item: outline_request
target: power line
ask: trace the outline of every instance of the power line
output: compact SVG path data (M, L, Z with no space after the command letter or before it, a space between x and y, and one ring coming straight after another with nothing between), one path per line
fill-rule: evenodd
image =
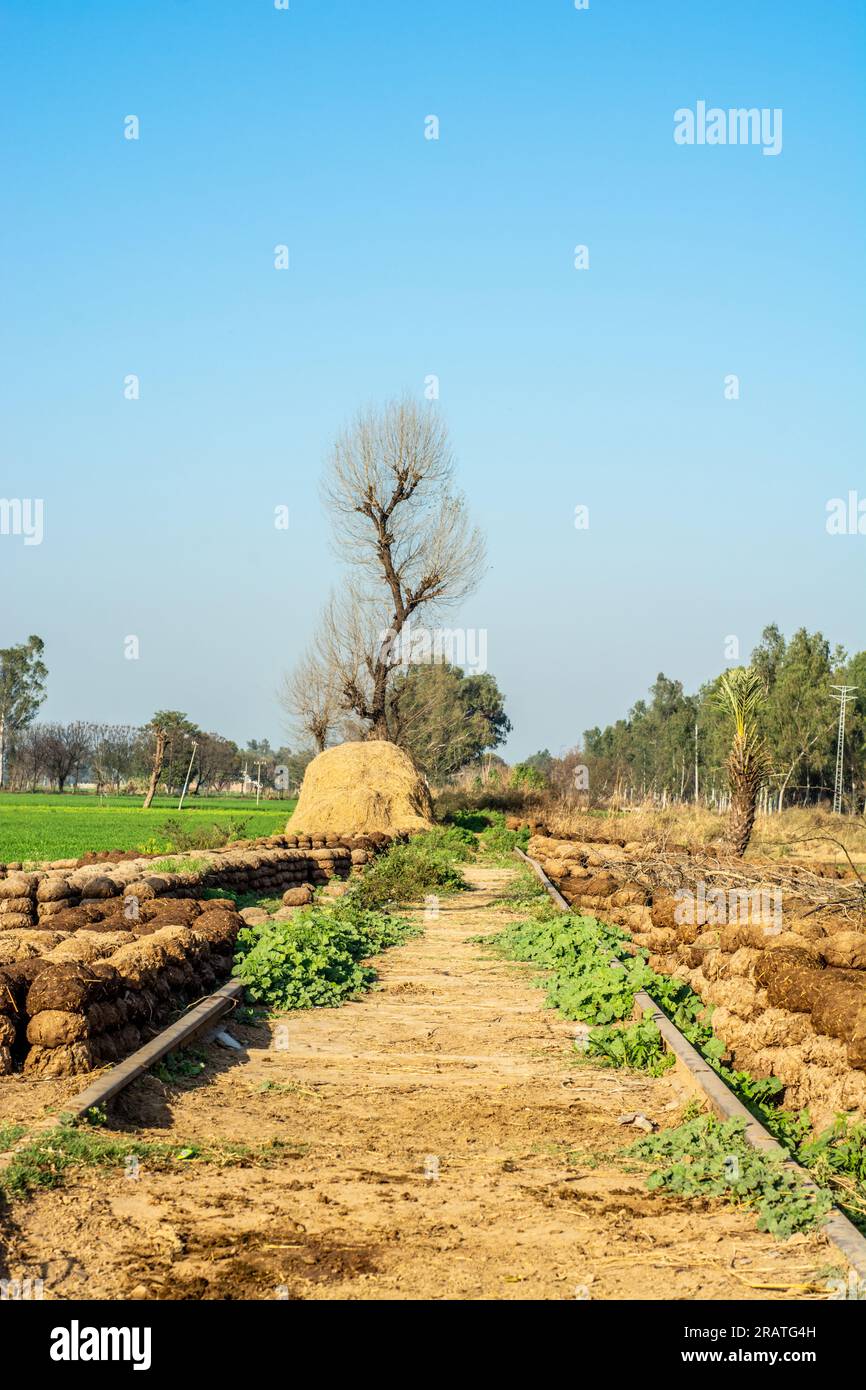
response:
M843 779L845 715L848 701L853 698L853 693L859 687L844 685L832 685L831 690L840 704L834 789L833 812L837 814L841 812Z

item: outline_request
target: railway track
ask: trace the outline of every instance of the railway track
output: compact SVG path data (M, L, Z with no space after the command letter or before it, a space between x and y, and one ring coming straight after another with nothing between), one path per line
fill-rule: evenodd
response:
M782 1155L787 1166L804 1186L814 1189L815 1185L807 1172L753 1115L672 1022L648 993L641 991L635 994L635 1014L640 1017L649 1012L661 1035L666 1049L674 1056L676 1070L685 1084L704 1099L717 1117L723 1120L735 1119L743 1122L745 1139L758 1151ZM866 1280L866 1239L840 1210L834 1206L823 1220L824 1233L862 1280ZM558 907L565 912L573 909L548 877L540 864L517 847L514 853L529 866ZM610 964L615 968L622 968L622 962L612 956Z
M233 1010L241 1000L244 987L240 981L229 981L164 1028L152 1039L121 1062L101 1074L93 1083L64 1103L61 1120L51 1117L34 1126L30 1126L26 1135L0 1159L0 1171L11 1163L18 1149L31 1142L35 1134L46 1133L62 1124L83 1119L87 1114L104 1106L169 1053L183 1048Z
M244 985L232 980L196 1004L123 1061L103 1072L96 1080L63 1104L62 1116L48 1118L35 1128L42 1133L85 1117L90 1112L101 1109L168 1054L191 1044L196 1038L213 1029L241 1000ZM640 1016L649 1011L661 1034L666 1049L674 1056L677 1074L687 1087L702 1098L719 1118L726 1120L735 1119L743 1122L745 1139L757 1150L779 1154L804 1186L815 1187L810 1176L759 1122L675 1026L650 995L642 991L635 996L635 1011ZM823 1221L823 1232L860 1278L866 1281L866 1240L842 1212L834 1206ZM514 853L530 868L561 911L572 911L567 901L551 881L539 863L518 849ZM12 1160L19 1144L0 1159L0 1170ZM35 1129L31 1128L21 1144L32 1141ZM622 968L622 962L612 957L611 966Z

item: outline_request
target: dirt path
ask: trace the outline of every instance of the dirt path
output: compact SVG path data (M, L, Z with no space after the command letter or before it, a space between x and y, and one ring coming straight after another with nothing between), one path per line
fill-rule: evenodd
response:
M544 1008L530 968L500 961L471 939L501 929L507 919L495 897L513 871L470 868L471 891L445 901L423 936L380 957L380 989L344 1008L290 1014L266 1027L232 1027L248 1049L240 1060L214 1045L202 1078L168 1088L151 1076L127 1092L112 1123L151 1139L284 1143L274 1163L225 1168L196 1162L181 1172L85 1170L66 1187L13 1206L5 1224L8 1275L42 1276L47 1298L548 1299L652 1299L789 1298L820 1269L840 1262L823 1237L796 1237L784 1245L756 1232L752 1216L650 1193L620 1153L629 1133L616 1120L635 1110L667 1123L685 1097L671 1078L645 1079L576 1062L572 1026Z

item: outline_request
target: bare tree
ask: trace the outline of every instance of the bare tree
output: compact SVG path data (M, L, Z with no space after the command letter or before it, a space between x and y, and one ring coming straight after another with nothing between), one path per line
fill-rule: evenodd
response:
M292 672L284 677L278 697L281 706L290 719L292 731L311 737L318 753L323 751L339 713L339 691L337 674L324 655L313 648L307 651Z
M34 790L47 774L47 739L42 725L30 724L16 734L11 750L10 764L12 785L16 789Z
M99 724L92 726L92 744L93 748L92 767L97 794L101 794L106 787L112 787L118 794L123 778L131 775L134 766L137 740L141 737L141 731L134 726L115 724Z
M389 739L388 691L392 672L401 659L401 644L411 640L411 621L421 610L430 621L474 590L484 570L484 545L480 532L470 525L462 496L453 490L454 463L446 428L436 410L405 399L363 413L336 440L323 481L323 498L330 513L337 552L352 568L352 578L327 606L319 628L318 645L324 667L334 674L341 713L362 722L369 738Z
M76 786L81 769L92 750L92 726L82 721L77 721L64 725L58 723L43 725L45 744L43 756L48 775L56 782L58 791L62 793L69 778L74 775Z
M162 771L168 734L156 715L149 728L154 737L153 752L153 758L148 786L143 804L143 809L149 808L153 801Z

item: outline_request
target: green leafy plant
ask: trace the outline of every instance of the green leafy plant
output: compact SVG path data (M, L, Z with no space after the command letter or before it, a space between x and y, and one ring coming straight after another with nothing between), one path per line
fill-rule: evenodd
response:
M642 1019L627 1025L605 1025L592 1029L587 1038L587 1056L601 1061L605 1064L619 1068L625 1067L646 1072L654 1076L661 1075L675 1064L673 1055L666 1052L660 1032L650 1012L646 1011Z
M453 826L467 831L473 836L482 832L491 825L491 815L490 811L461 808L446 816L446 821Z
M541 981L546 987L547 1003L570 1018L593 1024L605 1024L628 1017L633 1011L635 991L646 988L653 976L642 957L627 957L621 968L611 968L610 961L617 948L621 948L626 938L621 930L588 917L558 912L552 917L538 915L509 926L490 943L507 958L535 962L550 973Z
M200 1048L194 1046L168 1053L151 1068L152 1074L165 1084L173 1085L181 1081L199 1076L206 1069L206 1053Z
M403 918L361 907L348 895L333 906L313 904L287 920L272 920L262 925L244 928L239 934L234 975L247 984L250 1000L282 1009L335 1006L369 988L376 978L375 971L362 961L420 932Z
M712 1031L712 1010L685 982L658 974L649 967L644 950L628 956L629 938L619 927L554 909L547 894L538 898L529 875L514 885L515 900L529 915L493 938L492 945L507 958L535 962L546 972L536 982L546 989L547 1002L570 1017L595 1025L589 1036L587 1053L611 1065L651 1070L664 1062L661 1040L647 1025L649 1020L620 1025L632 1015L636 990L646 990L711 1066L789 1152L812 1171L825 1196L830 1189L854 1222L866 1229L866 1126L841 1115L834 1125L815 1136L807 1111L794 1112L783 1109L784 1086L777 1077L757 1078L726 1065L727 1047ZM766 1211L766 1229L782 1235L799 1228L798 1221L812 1219L807 1199L774 1169L761 1191L760 1204ZM687 1194L700 1171L700 1166L686 1173L681 1166L664 1182ZM704 1118L687 1111L688 1122L702 1120L695 1133L704 1134ZM783 1209L790 1195L793 1206L787 1217ZM622 958L619 966L610 964L615 956ZM708 1195L701 1179L700 1192Z
M721 1198L733 1204L754 1208L758 1214L758 1228L782 1239L813 1228L829 1210L833 1200L827 1190L804 1186L780 1156L757 1151L745 1140L743 1120L719 1121L704 1115L639 1141L627 1151L630 1157L659 1164L646 1182L649 1189L662 1189L684 1197Z
M866 1124L853 1122L845 1115L838 1115L834 1123L815 1136L801 1142L797 1155L801 1162L826 1178L843 1175L850 1177L859 1184L866 1186Z
M84 1114L80 1122L95 1128L107 1126L108 1121L108 1113L105 1105L97 1105L89 1108Z

